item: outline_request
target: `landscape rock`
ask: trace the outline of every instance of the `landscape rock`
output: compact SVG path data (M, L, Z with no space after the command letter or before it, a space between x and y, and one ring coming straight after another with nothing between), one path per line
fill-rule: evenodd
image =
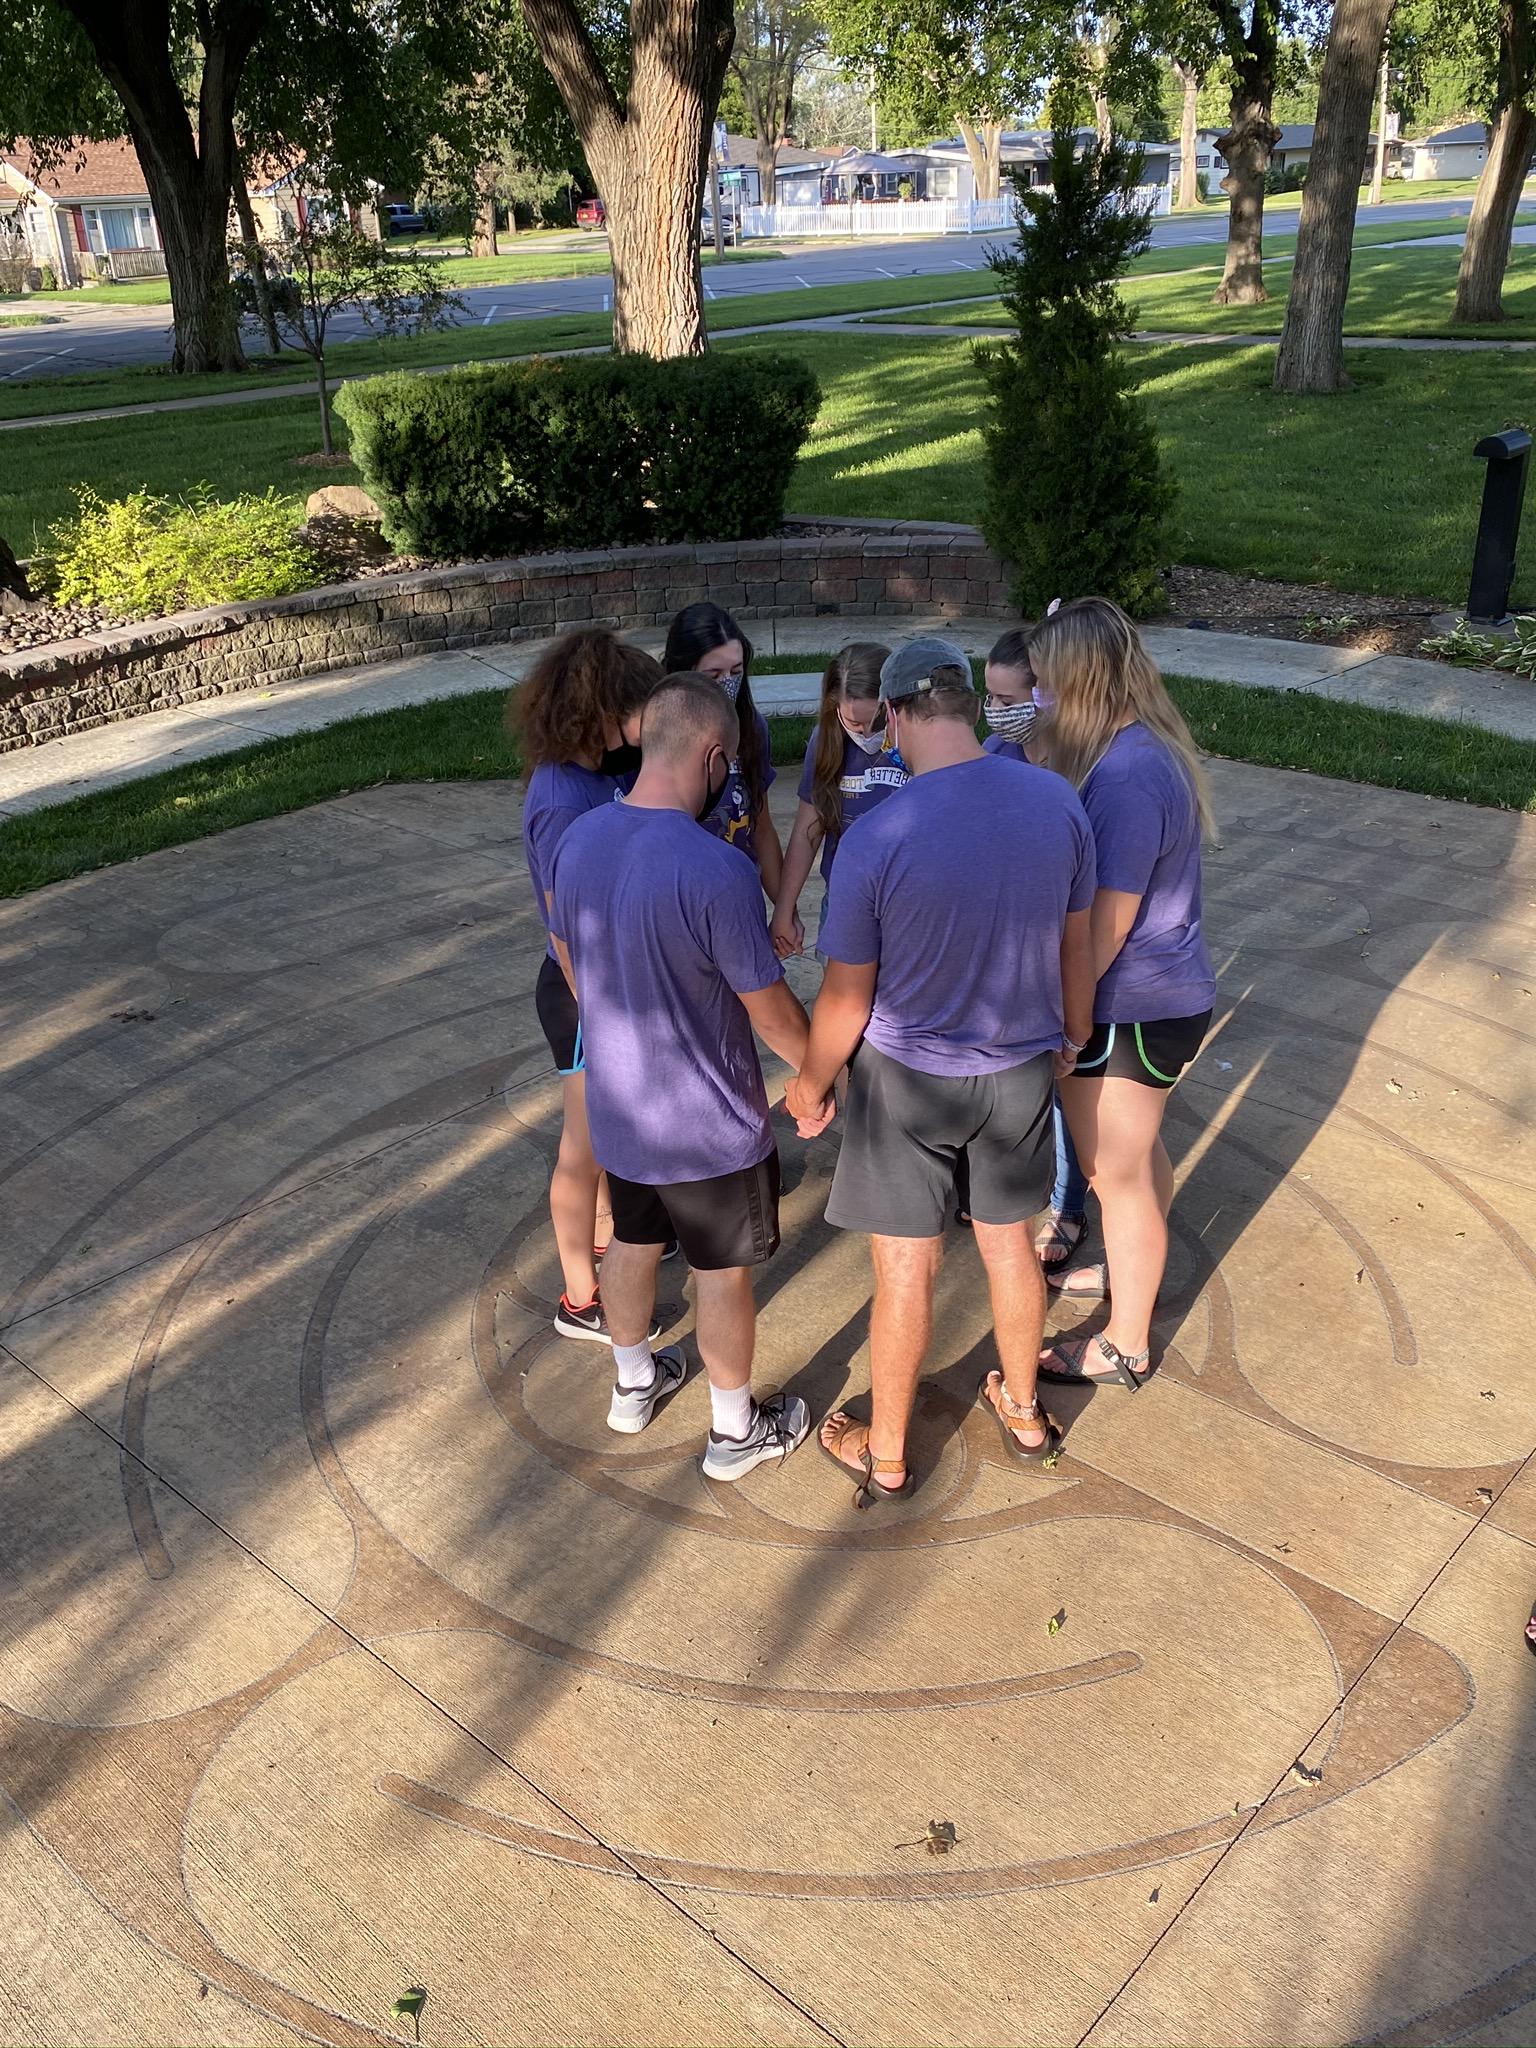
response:
M32 596L25 573L7 541L0 535L0 597L10 594L24 603L30 602ZM0 609L9 608L0 603Z
M311 493L306 503L306 520L331 519L381 526L383 517L381 509L368 492L356 485L337 484L322 487Z

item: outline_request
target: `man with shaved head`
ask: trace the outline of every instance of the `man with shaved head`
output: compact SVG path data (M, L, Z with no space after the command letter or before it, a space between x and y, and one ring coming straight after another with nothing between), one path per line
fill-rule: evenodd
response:
M620 1433L637 1433L684 1380L687 1365L676 1347L653 1355L649 1340L661 1251L675 1235L695 1274L698 1345L710 1383L712 1425L703 1460L706 1476L730 1481L795 1449L809 1431L809 1409L797 1396L753 1400L750 1380L756 1327L752 1272L778 1249L779 1162L753 1030L794 1069L800 1067L809 1026L769 941L756 869L741 852L699 828L719 800L738 742L736 711L713 679L683 673L668 678L647 701L641 726L642 769L628 798L590 812L567 829L553 861L551 931L574 976L582 1024L588 1115L595 1155L608 1174L614 1231L603 1265L603 1295L617 1373L607 1422Z

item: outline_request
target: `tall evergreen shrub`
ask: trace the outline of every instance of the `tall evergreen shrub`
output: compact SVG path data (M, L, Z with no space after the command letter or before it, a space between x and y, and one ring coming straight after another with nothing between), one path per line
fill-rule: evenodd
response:
M1019 239L1015 247L990 258L1017 331L1001 344L977 345L977 361L990 390L982 528L991 546L1012 568L1012 594L1024 616L1038 617L1053 597L1107 595L1137 615L1157 611L1165 602L1160 575L1175 492L1147 408L1135 393L1121 346L1131 331L1132 315L1117 287L1130 261L1150 242L1150 215L1139 197L1140 153L1120 140L1079 153L1075 132L1058 130L1052 137L1049 189L1018 188Z

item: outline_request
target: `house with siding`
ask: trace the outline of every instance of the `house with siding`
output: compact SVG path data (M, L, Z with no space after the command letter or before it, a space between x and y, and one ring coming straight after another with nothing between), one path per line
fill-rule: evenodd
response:
M29 143L0 154L0 250L27 251L36 269L51 269L60 286L72 286L98 277L164 275L162 243L136 153L128 141L78 142L54 169L43 169Z
M1413 181L1433 179L1475 179L1480 177L1488 157L1489 129L1485 123L1477 121L1451 126L1412 142L1402 143L1402 176Z

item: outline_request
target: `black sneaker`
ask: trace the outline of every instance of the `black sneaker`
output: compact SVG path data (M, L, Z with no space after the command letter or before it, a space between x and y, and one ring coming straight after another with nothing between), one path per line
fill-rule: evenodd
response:
M599 1295L586 1307L575 1307L563 1293L554 1318L554 1328L563 1337L611 1345L612 1339ZM650 1331L648 1341L653 1344L662 1331L658 1321Z

